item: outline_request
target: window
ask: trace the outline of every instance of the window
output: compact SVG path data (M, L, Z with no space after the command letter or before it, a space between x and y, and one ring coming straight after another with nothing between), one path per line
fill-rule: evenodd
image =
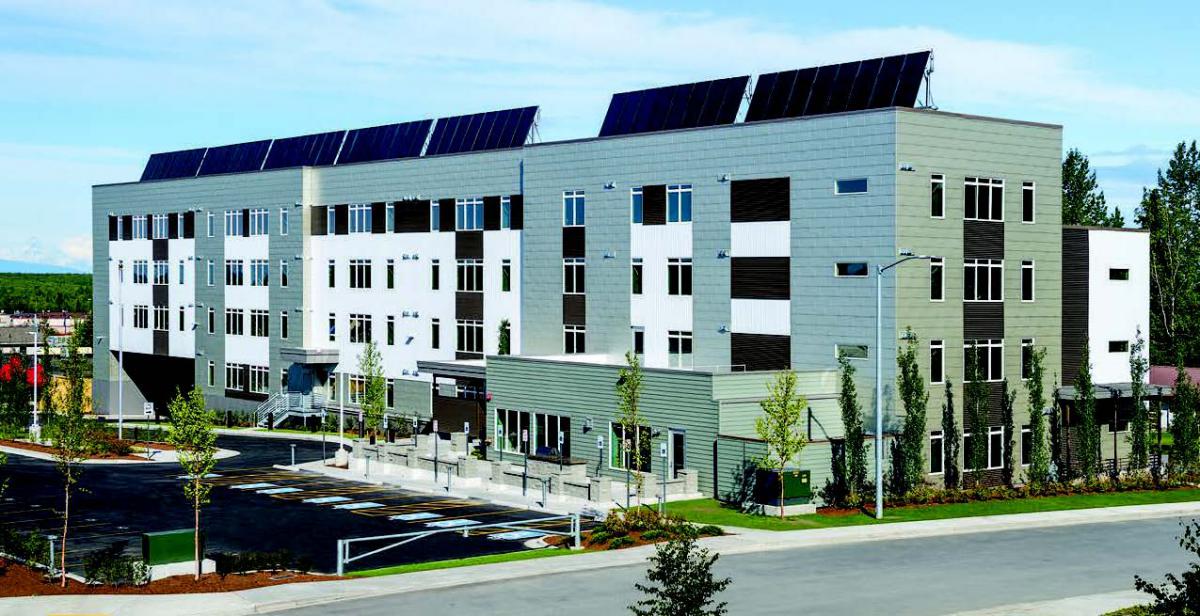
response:
M395 406L394 383L390 378L386 382L386 393L385 402L386 408L393 409Z
M167 261L163 260L155 260L153 263L153 283L156 285L165 285L169 283L169 266Z
M330 342L336 342L336 316L333 312L328 315L328 338Z
M640 258L632 258L632 267L631 278L632 284L631 293L635 295L641 295L643 292L643 260Z
M644 355L644 328L640 327L635 327L632 329L633 343L633 352L637 355Z
M483 353L483 328L482 321L474 320L460 320L456 322L457 328L457 344L456 351L466 353Z
M280 233L281 236L285 236L289 235L290 229L290 213L288 207L281 207L279 211Z
M268 286L269 280L269 262L264 259L255 259L250 261L250 286Z
M386 344L391 347L395 342L395 316L389 315L386 319Z
M668 261L668 295L677 295L688 296L692 295L692 258L670 258Z
M945 185L944 176L940 174L932 174L930 182L930 215L934 218L944 218L945 214L944 206L945 202Z
M284 310L280 312L280 338L286 340L289 336L289 327L288 329L289 321L288 312Z
M964 383L972 381L970 371L972 359L977 367L980 375L984 381L998 382L1003 380L1003 340L997 339L980 339L964 341Z
M929 344L930 352L930 382L936 384L944 383L944 343L940 340L931 340Z
M147 284L149 281L149 268L147 260L133 260L133 284Z
M631 188L631 222L634 224L642 224L643 220L643 193L641 187Z
M465 199L457 199L455 207L456 219L456 230L483 230L484 210L482 199L478 198L467 198Z
M115 237L119 240L124 238L123 231L124 227L123 223L124 219L122 216L115 216L115 220L116 230Z
M1028 338L1021 341L1021 378L1024 380L1031 378L1032 360L1034 349L1034 339Z
M254 393L267 393L269 390L269 368L261 366L251 366L249 369L249 390Z
M688 331L673 331L668 331L668 352L669 366L679 368L692 368L692 350L693 344L692 332Z
M511 229L511 198L506 196L501 198L500 209L500 227L502 230Z
M944 301L944 274L945 268L943 258L940 257L930 258L930 301Z
M331 259L328 261L327 272L327 283L329 288L335 288L336 284L336 264L335 260Z
M145 305L135 305L133 308L133 327L139 329L149 329L149 307Z
M483 292L483 262L479 259L459 259L457 262L457 290L465 292Z
M243 266L243 261L239 260L226 260L225 265L225 282L226 286L242 286L244 275Z
M178 261L178 276L177 280L178 284L185 284L185 263L182 259Z
M372 319L370 315L362 314L349 314L349 334L351 343L360 343L364 344L372 340Z
M269 211L265 208L249 209L249 235L254 236L261 236L269 234Z
M215 361L209 360L207 364L207 383L209 387L215 387Z
M431 220L430 229L432 231L439 231L440 229L439 223L440 211L440 206L436 200L431 200L430 213L430 222Z
M364 289L371 288L371 261L368 259L351 259L349 262L349 286L353 289Z
M394 259L386 259L386 289L394 289L395 283L395 268Z
M585 225L585 193L582 189L572 191L564 191L563 196L563 225L568 227Z
M132 219L132 239L146 239L148 235L148 225L146 216L142 215L143 216L134 216Z
M269 315L267 310L261 310L255 309L250 311L250 335L256 337L265 337L269 336Z
M1035 222L1035 183L1027 181L1022 183L1022 223L1031 223Z
M865 178L856 178L852 179L840 179L835 181L835 194L839 195L848 194L859 194L868 192L868 180Z
M1125 268L1109 268L1109 279L1119 281L1129 281L1129 269Z
M214 282L215 272L215 265L213 259L208 259L206 265L206 282L207 286L213 286Z
M183 306L179 306L178 311L178 331L184 331L185 327L185 309Z
M847 359L856 360L866 360L869 356L869 349L868 345L862 344L835 344L834 350L835 350L834 356L837 358L844 355Z
M228 390L241 390L244 386L243 364L227 363L225 373L225 388Z
M395 229L395 204L391 203L387 203L385 207L385 231L390 231Z
M867 277L869 272L868 264L864 262L838 262L835 267L835 275L839 277Z
M169 219L167 215L153 215L152 219L153 223L153 232L152 239L167 239L169 236Z
M580 354L586 352L586 344L585 340L586 334L586 327L579 325L564 325L564 352L568 354Z
M669 185L667 188L667 223L680 222L692 222L692 188L690 184L682 184L680 185Z
M998 179L967 177L964 182L964 216L966 220L1003 221L1004 180Z
M354 204L349 206L349 233L370 233L372 230L372 207L368 204Z
M943 451L944 440L942 431L932 431L930 437L929 473L935 475L943 473L944 456Z
M225 236L228 237L242 236L243 232L242 228L243 222L242 210L231 210L224 213L225 221Z
M169 312L167 306L154 306L154 331L169 331Z
M335 233L337 226L336 206L327 206L326 211L326 227L327 233L331 234Z
M179 238L184 238L186 234L185 229L185 215L181 213L176 218L176 236Z
M213 212L206 212L206 235L210 238L214 236L214 216Z
M284 392L288 391L288 369L283 367L280 371L280 377L279 381L280 385L280 391Z
M544 455L570 457L570 418L546 413L535 413L534 418L534 427L531 438L534 442L534 453ZM559 441L560 435L562 439L561 446Z
M585 258L565 258L563 261L563 294L580 294L585 293Z
M1004 446L1003 427L989 427L986 437L985 449L986 469L991 470L1002 468L1003 464ZM972 447L973 434L966 432L964 436L964 471L975 470L971 466L970 452Z
M279 278L280 286L285 288L288 287L288 273L289 265L287 259L281 259L279 265L280 274Z
M623 470L627 468L634 471L651 472L651 452L652 430L647 426L627 426L616 423L610 423L609 445L609 468ZM639 453L635 457L634 452Z
M225 331L226 335L243 335L244 331L244 313L242 309L231 309L227 308L225 311Z
M501 292L511 292L511 261L508 259L503 259L501 266Z
M504 452L521 454L528 453L529 443L522 441L522 436L526 431L530 430L529 413L527 412L504 409L496 409L495 422L496 447Z
M207 309L208 317L207 321L208 327L208 334L215 334L215 309L211 307Z
M1035 279L1034 262L1029 260L1022 261L1021 268L1021 301L1026 302L1030 302L1034 301L1035 295Z
M431 319L431 349L440 349L440 319Z
M438 259L433 259L431 265L431 290L437 290L440 288L440 264Z
M1030 426L1024 425L1021 429L1021 445L1020 464L1023 466L1029 466L1031 463L1031 457L1033 445L1032 442L1032 434Z
M992 259L964 259L964 301L1003 301L1003 261Z
M1125 353L1129 352L1129 344L1127 340L1114 340L1108 342L1108 349L1110 353Z

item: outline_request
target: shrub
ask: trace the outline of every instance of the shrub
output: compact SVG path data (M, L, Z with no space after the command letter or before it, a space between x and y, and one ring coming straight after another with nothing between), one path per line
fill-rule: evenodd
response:
M641 538L646 541L657 541L669 537L669 534L665 530L659 529L651 529L653 530L646 531L642 533Z
M121 541L113 544L105 548L92 552L84 557L83 564L83 571L85 579L89 584L99 584L113 586L136 585L143 585L149 582L150 574L148 565L134 557L123 554L128 542Z
M698 528L698 533L702 536L721 536L725 534L723 530L719 527L714 525L705 525Z
M223 579L230 574L243 574L258 571L269 571L294 570L306 573L311 570L313 564L311 557L305 556L296 557L289 550L284 550L260 552L256 551L237 553L211 553L206 556L214 561L216 573Z
M629 547L634 545L634 539L629 536L621 536L612 539L608 544L608 549L613 550Z
M47 536L31 532L20 532L7 527L0 526L0 552L8 554L18 559L33 563L45 565L49 563L49 555L50 545Z
M604 530L600 529L592 531L588 536L587 539L589 545L604 544L608 542L613 536Z

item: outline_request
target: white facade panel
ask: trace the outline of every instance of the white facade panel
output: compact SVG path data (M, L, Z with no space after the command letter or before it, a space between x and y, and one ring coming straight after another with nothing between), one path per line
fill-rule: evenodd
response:
M731 233L731 256L740 257L774 257L790 255L790 221L768 221L764 222L752 222L734 223L730 225Z
M259 366L269 366L269 337L251 336L251 310L269 310L269 286L251 286L251 260L265 260L269 263L268 236L257 236L245 237L235 236L224 238L224 257L226 261L241 260L243 264L243 284L239 286L224 285L225 309L241 309L243 313L243 335L225 335L225 362ZM216 265L217 284L225 283L225 262ZM217 317L217 332L225 333L225 315L220 313ZM269 313L268 322L271 329L278 328L278 319ZM271 278L278 275L278 266L269 266Z
M1110 351L1110 342L1126 341L1131 347L1139 327L1144 338L1149 339L1149 235L1145 233L1115 230L1092 230L1088 232L1089 272L1089 342L1094 381L1098 383L1129 382L1129 352ZM1113 279L1111 270L1128 270L1128 280ZM1148 355L1148 343L1144 353Z
M152 270L152 242L144 240L109 241L109 294L111 305L109 313L109 348L115 351L123 349L128 352L149 354L153 352L153 293L151 283L134 284L134 260L145 260L148 270ZM149 326L145 328L134 328L134 306L146 306L149 312L148 321ZM118 302L124 315L124 328L119 328ZM124 264L124 281L119 283L118 268L120 264Z
M735 299L731 299L731 332L740 333L783 335L790 335L790 317L791 311L790 300Z
M673 223L664 225L652 225L632 224L631 229L631 258L642 260L643 276L643 291L641 295L631 295L631 328L642 328L644 332L644 348L643 363L648 367L669 367L668 348L668 331L693 332L693 304L691 295L670 295L668 285L668 260L674 258L692 258L692 223Z
M195 281L197 270L195 266L195 243L193 239L168 240L169 270L168 305L170 316L168 343L168 354L175 357L193 358L195 353L196 318L195 297ZM183 316L182 327L180 323L180 311L181 307ZM181 266L183 274L181 278Z
M499 327L501 320L508 319L510 326L510 355L520 354L520 295L521 291L520 276L521 232L512 230L484 231L483 253L484 257L484 351L486 355L498 354ZM510 286L508 291L503 291L501 271L505 261L509 262Z

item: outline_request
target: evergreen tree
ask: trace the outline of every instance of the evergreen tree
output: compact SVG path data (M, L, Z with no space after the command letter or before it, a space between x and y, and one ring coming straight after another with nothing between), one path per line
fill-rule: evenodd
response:
M499 325L498 338L498 355L509 355L511 343L511 329L509 319L502 319Z
M858 505L865 488L867 472L866 461L866 445L864 435L864 423L861 406L857 395L854 377L856 370L844 353L838 357L841 379L839 402L845 440L843 450L845 479L844 483L849 504Z
M1044 388L1044 366L1045 348L1036 348L1031 351L1029 370L1029 377L1026 381L1027 395L1029 411L1030 440L1031 452L1029 453L1030 465L1028 481L1036 485L1049 481L1051 457L1047 442L1047 422L1043 411L1045 407Z
M719 556L697 546L695 538L686 534L681 538L659 544L654 555L649 558L651 565L646 574L647 583L635 582L635 588L646 596L628 608L637 616L719 616L728 613L725 602L715 603L715 596L726 589L733 580L729 578L717 579L714 575L712 569Z
M898 364L897 387L905 413L898 450L901 467L897 477L898 481L897 488L901 495L924 483L925 471L924 449L927 427L926 412L929 394L925 389L923 376L920 372L917 356L917 337L909 327L905 332L906 344L898 350L897 362Z
M1182 363L1177 366L1177 374L1174 386L1174 397L1171 416L1171 430L1174 440L1169 461L1169 472L1178 475L1186 475L1195 471L1200 441L1200 429L1197 424L1197 391Z
M1109 226L1112 221L1107 209L1104 193L1100 188L1095 171L1091 169L1089 159L1077 149L1071 149L1067 154L1062 164L1062 225Z
M989 387L985 380L978 359L978 348L973 344L967 354L967 381L964 394L964 410L967 418L966 425L971 437L968 441L965 454L966 466L970 468L972 487L982 486L984 472L987 465L987 446Z
M1081 473L1086 481L1095 481L1099 472L1099 426L1096 416L1095 395L1091 372L1089 342L1085 339L1083 344L1081 362L1076 382L1075 403L1075 411L1079 420L1079 449L1076 453L1079 459Z
M1002 468L1002 481L1006 487L1013 487L1014 473L1015 428L1014 419L1014 404L1017 394L1015 390L1009 386L1008 380L1003 380L1003 390L1001 406L1004 446Z
M1148 361L1145 355L1145 341L1139 327L1136 332L1134 343L1130 346L1130 372L1132 416L1129 428L1128 440L1130 445L1129 466L1131 470L1141 470L1147 468L1149 461L1149 419L1143 402L1146 374L1148 370Z
M956 489L960 487L961 477L958 459L960 439L961 438L954 406L954 395L951 381L947 377L945 385L945 399L942 409L943 455L943 477L944 487L948 489Z
M1116 228L1121 228L1125 227L1126 221L1119 207L1115 207L1105 226Z
M374 435L379 431L386 407L386 381L383 374L381 355L374 341L369 339L358 359L360 375L365 379L364 388L359 397L359 402L363 412L367 429Z
M1049 425L1050 431L1050 441L1051 457L1054 468L1054 480L1061 482L1070 481L1073 477L1073 467L1071 463L1066 435L1067 428L1064 416L1064 410L1057 394L1058 390L1057 376L1056 375L1054 391L1051 401L1051 413Z

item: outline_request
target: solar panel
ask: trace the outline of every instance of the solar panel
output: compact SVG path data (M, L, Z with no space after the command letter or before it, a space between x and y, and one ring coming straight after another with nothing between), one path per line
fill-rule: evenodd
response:
M746 118L747 122L897 106L914 107L930 54L929 50L915 53L759 75Z
M611 101L600 131L600 137L686 128L731 124L735 120L749 77L742 76L710 81L676 85L614 94Z
M141 177L141 181L194 177L201 166L207 148L198 148L196 149L151 154Z
M201 176L261 170L273 140L257 141L209 148L199 169L197 175Z
M279 139L274 140L263 168L268 169L276 169L303 166L321 166L333 164L346 134L345 130L339 131Z
M410 122L349 130L335 163L340 164L408 158L420 156L433 121L426 119Z
M435 155L519 147L526 143L536 115L537 106L519 108L443 118L438 119L426 150L426 155Z

